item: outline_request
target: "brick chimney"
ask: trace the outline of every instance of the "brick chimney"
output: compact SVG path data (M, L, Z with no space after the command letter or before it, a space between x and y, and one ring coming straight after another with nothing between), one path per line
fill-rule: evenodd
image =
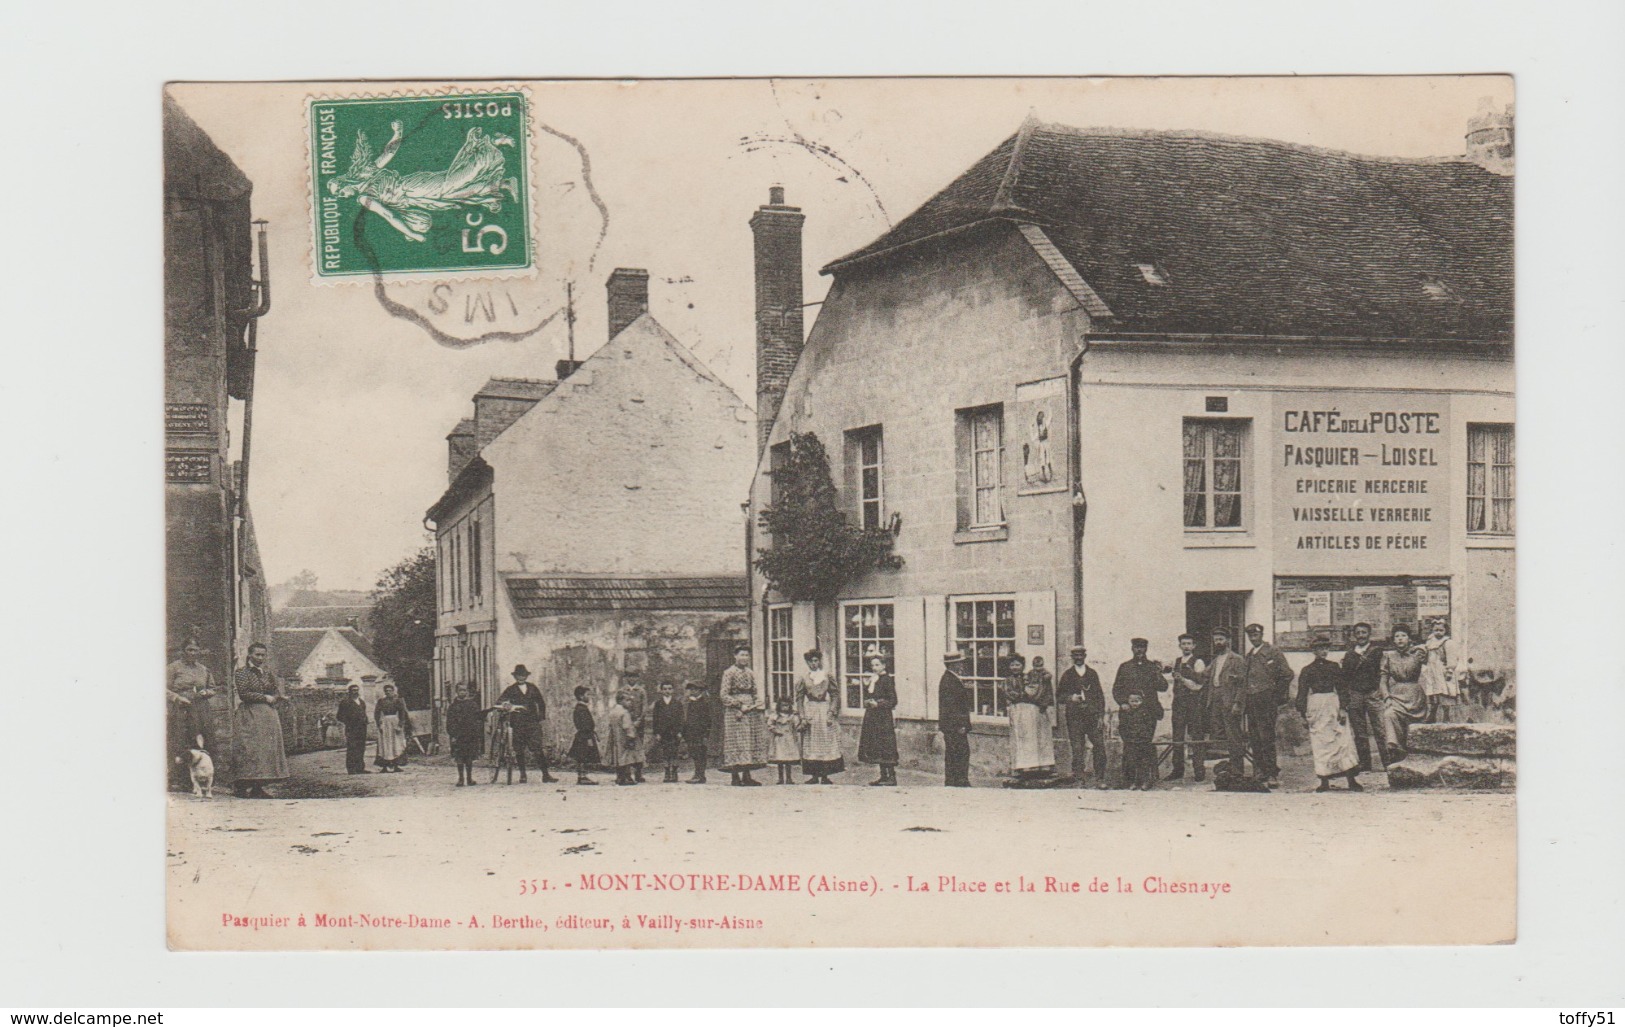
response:
M475 426L476 422L472 419L462 419L447 436L448 448L448 483L454 482L458 475L474 457L478 451Z
M749 221L754 237L755 297L756 307L758 454L765 448L804 341L803 320L802 229L804 217L799 208L785 205L782 186L770 186L769 203L758 208Z
M1501 110L1485 109L1469 121L1466 136L1466 154L1468 160L1496 174L1509 175L1513 170L1514 146L1514 114L1512 105L1508 104Z
M644 269L616 268L606 282L608 302L608 336L611 340L630 324L649 309L648 271Z

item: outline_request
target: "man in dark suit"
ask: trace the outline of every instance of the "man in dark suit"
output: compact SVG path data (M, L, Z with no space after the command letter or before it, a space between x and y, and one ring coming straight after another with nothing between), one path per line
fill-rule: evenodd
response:
M1168 689L1161 665L1148 659L1148 640L1134 637L1131 641L1132 658L1119 666L1114 683L1112 697L1119 705L1119 731L1123 744L1122 776L1124 786L1129 789L1152 790L1157 779L1157 760L1153 741L1157 723L1161 720L1165 712L1158 694Z
M371 773L366 769L364 753L367 739L368 720L365 702L361 699L359 685L351 684L348 688L346 697L339 701L336 715L345 732L346 750L346 768L348 774L362 774Z
M1244 721L1246 696L1245 665L1243 658L1231 649L1231 633L1223 628L1215 628L1212 634L1212 656L1208 667L1209 685L1209 722L1219 726L1229 751L1229 768L1232 775L1239 776L1244 773L1247 742Z
M527 753L534 753L544 782L552 783L558 780L550 774L542 738L542 731L546 716L545 700L541 692L530 680L530 673L525 665L519 663L512 672L513 683L502 692L498 701L516 707L510 717L515 755L521 782L527 781Z
M1342 663L1348 696L1347 712L1351 723L1361 772L1373 771L1371 752L1373 738L1380 749L1384 737L1383 720L1384 701L1381 686L1382 645L1371 638L1372 632L1370 624L1363 622L1354 625L1352 642L1346 650Z
M1248 737L1254 753L1258 777L1268 785L1278 786L1280 769L1277 761L1276 742L1276 723L1279 709L1290 701L1289 689L1295 675L1282 652L1264 639L1264 627L1254 622L1246 627L1247 647L1244 662L1246 685L1246 710Z
M945 787L970 787L968 776L970 754L969 733L971 729L972 701L969 688L957 672L966 659L958 650L944 653L945 670L939 681L938 722L944 741Z
M1086 775L1086 746L1092 746L1095 782L1098 789L1106 789L1107 752L1104 743L1104 721L1105 705L1103 689L1097 673L1086 665L1087 649L1080 643L1069 650L1072 665L1063 672L1057 684L1057 702L1064 715L1071 753L1071 775L1058 783L1084 783Z

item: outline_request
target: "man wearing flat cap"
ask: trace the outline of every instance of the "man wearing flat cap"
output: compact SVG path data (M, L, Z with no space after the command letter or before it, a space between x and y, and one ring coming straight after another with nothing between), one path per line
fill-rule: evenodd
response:
M549 772L542 736L546 713L545 699L539 689L530 679L530 673L525 665L517 664L512 671L513 683L500 694L498 702L510 704L514 708L509 721L513 734L513 745L521 782L527 781L527 753L534 753L537 767L542 771L542 781L551 783L557 780Z
M1071 753L1071 775L1060 783L1084 783L1086 775L1086 745L1092 747L1096 788L1106 789L1107 754L1104 745L1104 694L1098 673L1086 665L1087 648L1080 644L1072 646L1069 652L1071 664L1062 674L1057 685L1058 706L1064 715Z
M1282 651L1264 640L1264 627L1254 622L1246 627L1247 645L1244 660L1246 684L1246 712L1249 741L1254 754L1258 777L1271 785L1278 785L1280 768L1277 761L1276 740L1276 722L1281 707L1290 701L1290 686L1295 676Z
M1168 688L1161 666L1147 658L1149 640L1134 637L1131 641L1132 658L1120 665L1114 683L1113 698L1119 705L1119 732L1123 741L1123 783L1128 789L1152 790L1157 779L1157 762L1153 741L1157 723L1163 718L1164 710L1158 694Z
M969 688L958 673L965 661L964 654L956 650L943 654L945 669L939 681L938 709L938 722L944 741L945 787L970 787L968 776L970 753L969 735L971 728L972 699Z

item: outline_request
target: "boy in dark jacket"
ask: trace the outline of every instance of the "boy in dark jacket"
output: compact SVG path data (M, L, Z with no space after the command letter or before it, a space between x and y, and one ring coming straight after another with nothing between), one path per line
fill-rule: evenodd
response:
M658 687L658 696L651 708L650 723L655 742L647 755L651 764L664 766L665 772L663 783L676 783L679 779L678 765L682 754L682 739L685 720L684 704L674 698L674 688L670 682L661 682Z
M706 784L706 771L708 759L708 744L712 723L711 700L707 697L703 683L691 681L685 684L686 700L684 707L682 735L688 754L694 761L694 774L687 783Z
M588 773L588 768L600 762L600 758L596 735L596 723L587 700L588 689L584 686L577 686L573 693L576 702L572 715L572 721L575 731L573 742L568 754L576 763L578 770L577 785L596 785Z
M484 716L478 701L472 697L468 684L459 686L457 697L449 706L447 717L447 731L450 742L451 754L457 766L458 774L457 786L475 785L473 761L481 754Z

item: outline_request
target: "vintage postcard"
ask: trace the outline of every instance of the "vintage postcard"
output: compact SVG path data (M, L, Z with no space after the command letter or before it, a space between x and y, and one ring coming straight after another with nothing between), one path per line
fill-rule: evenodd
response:
M1494 944L1517 937L1513 82L1506 76L1315 78L925 79L174 83L163 90L169 945L192 950Z

